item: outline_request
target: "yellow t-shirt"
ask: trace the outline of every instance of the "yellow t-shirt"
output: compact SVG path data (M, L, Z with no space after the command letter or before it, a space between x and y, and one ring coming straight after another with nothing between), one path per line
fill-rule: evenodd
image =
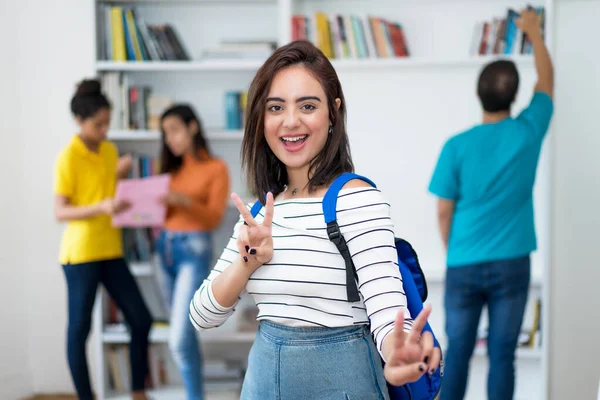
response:
M97 153L90 151L77 134L65 149L59 154L55 167L54 194L68 196L70 204L77 206L90 205L114 196L116 187L117 175L118 152L116 146L108 141L103 141L100 145ZM59 260L61 264L72 264L123 257L122 237L120 229L113 227L110 216L101 215L89 219L69 221L66 229L62 237Z

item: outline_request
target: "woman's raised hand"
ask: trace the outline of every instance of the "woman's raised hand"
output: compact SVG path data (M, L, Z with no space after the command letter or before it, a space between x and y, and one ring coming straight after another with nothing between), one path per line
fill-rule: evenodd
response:
M245 223L241 226L237 241L238 250L244 262L252 272L259 268L262 265L270 261L273 255L272 224L274 209L274 201L272 193L269 192L266 197L265 215L262 224L257 223L244 203L237 194L233 193L231 197L240 213Z
M428 373L432 374L439 366L441 358L441 352L439 348L434 346L434 340L431 332L427 331L423 332L424 327L431 312L431 306L426 305L414 321L410 333L404 332L404 308L398 312L394 329L385 339L389 343L386 358L387 361L384 370L386 381L396 386L400 386L418 380L423 374Z

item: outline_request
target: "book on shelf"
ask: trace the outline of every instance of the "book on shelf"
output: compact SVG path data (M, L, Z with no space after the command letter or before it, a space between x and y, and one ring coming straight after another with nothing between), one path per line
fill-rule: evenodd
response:
M329 59L352 59L405 57L409 56L408 46L405 33L401 24L376 16L363 16L328 14L318 11L311 17L303 15L294 15L291 22L292 32L292 40L308 40L314 43Z
M470 55L509 55L532 54L532 47L530 39L517 26L515 21L519 17L519 13L513 9L508 9L505 17L494 17L493 20L477 22L474 29L473 38L470 51ZM528 9L533 9L540 15L542 26L542 34L544 37L545 29L545 11L544 7L538 7L536 8L529 6Z
M127 7L99 4L97 10L98 19L97 23L98 49L97 55L100 60L121 61L184 61L191 59L174 27L169 24L147 24L137 13L133 7Z
M168 347L163 344L150 344L148 351L148 357L149 369L146 379L146 389L155 389L172 384L174 380L180 380L179 373L176 369ZM108 381L109 387L119 393L124 393L131 390L131 374L129 356L129 345L126 344L110 345L105 351L108 367ZM239 365L231 364L225 360L214 360L210 359L203 362L203 380L211 382L222 382L229 381L240 382L243 378L243 371Z
M224 104L225 108L225 130L240 130L244 129L245 125L247 102L247 98L248 94L247 91L232 91L234 90L225 92Z
M133 85L129 85L129 79L127 75L116 72L111 72L101 75L102 87L112 106L110 128L117 130L160 130L160 115L172 104L172 100L169 96L153 94L151 88L147 86Z
M124 393L131 390L131 374L129 354L129 346L125 344L110 345L105 351L108 365L108 383L110 388L118 392ZM169 356L168 351L165 346L153 344L149 346L148 353L149 371L146 377L146 388L158 388L168 384L168 360Z

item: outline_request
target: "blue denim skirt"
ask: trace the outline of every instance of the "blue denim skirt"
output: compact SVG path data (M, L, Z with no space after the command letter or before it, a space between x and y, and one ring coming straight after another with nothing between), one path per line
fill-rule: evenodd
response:
M383 373L381 360L367 326L355 326L336 328L307 328L289 327L262 320L249 356L248 367L243 384L241 396L241 400L389 400L386 384Z

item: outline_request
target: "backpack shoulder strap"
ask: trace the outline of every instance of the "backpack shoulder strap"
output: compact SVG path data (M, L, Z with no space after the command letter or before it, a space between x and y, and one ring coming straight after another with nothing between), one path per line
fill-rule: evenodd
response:
M345 240L341 233L339 226L336 219L336 212L337 200L339 192L346 183L354 179L360 179L376 187L374 183L368 179L353 173L344 173L336 178L330 186L323 199L322 204L329 240L335 244L338 250L344 259L346 272L346 284L347 298L349 302L355 302L360 301L360 298L356 281L356 276L355 267Z
M352 173L346 172L337 177L330 186L324 197L322 205L325 219L325 222L328 223L336 220L336 212L337 200L339 192L345 184L354 179L359 179L364 181L376 188L375 183L365 177Z

